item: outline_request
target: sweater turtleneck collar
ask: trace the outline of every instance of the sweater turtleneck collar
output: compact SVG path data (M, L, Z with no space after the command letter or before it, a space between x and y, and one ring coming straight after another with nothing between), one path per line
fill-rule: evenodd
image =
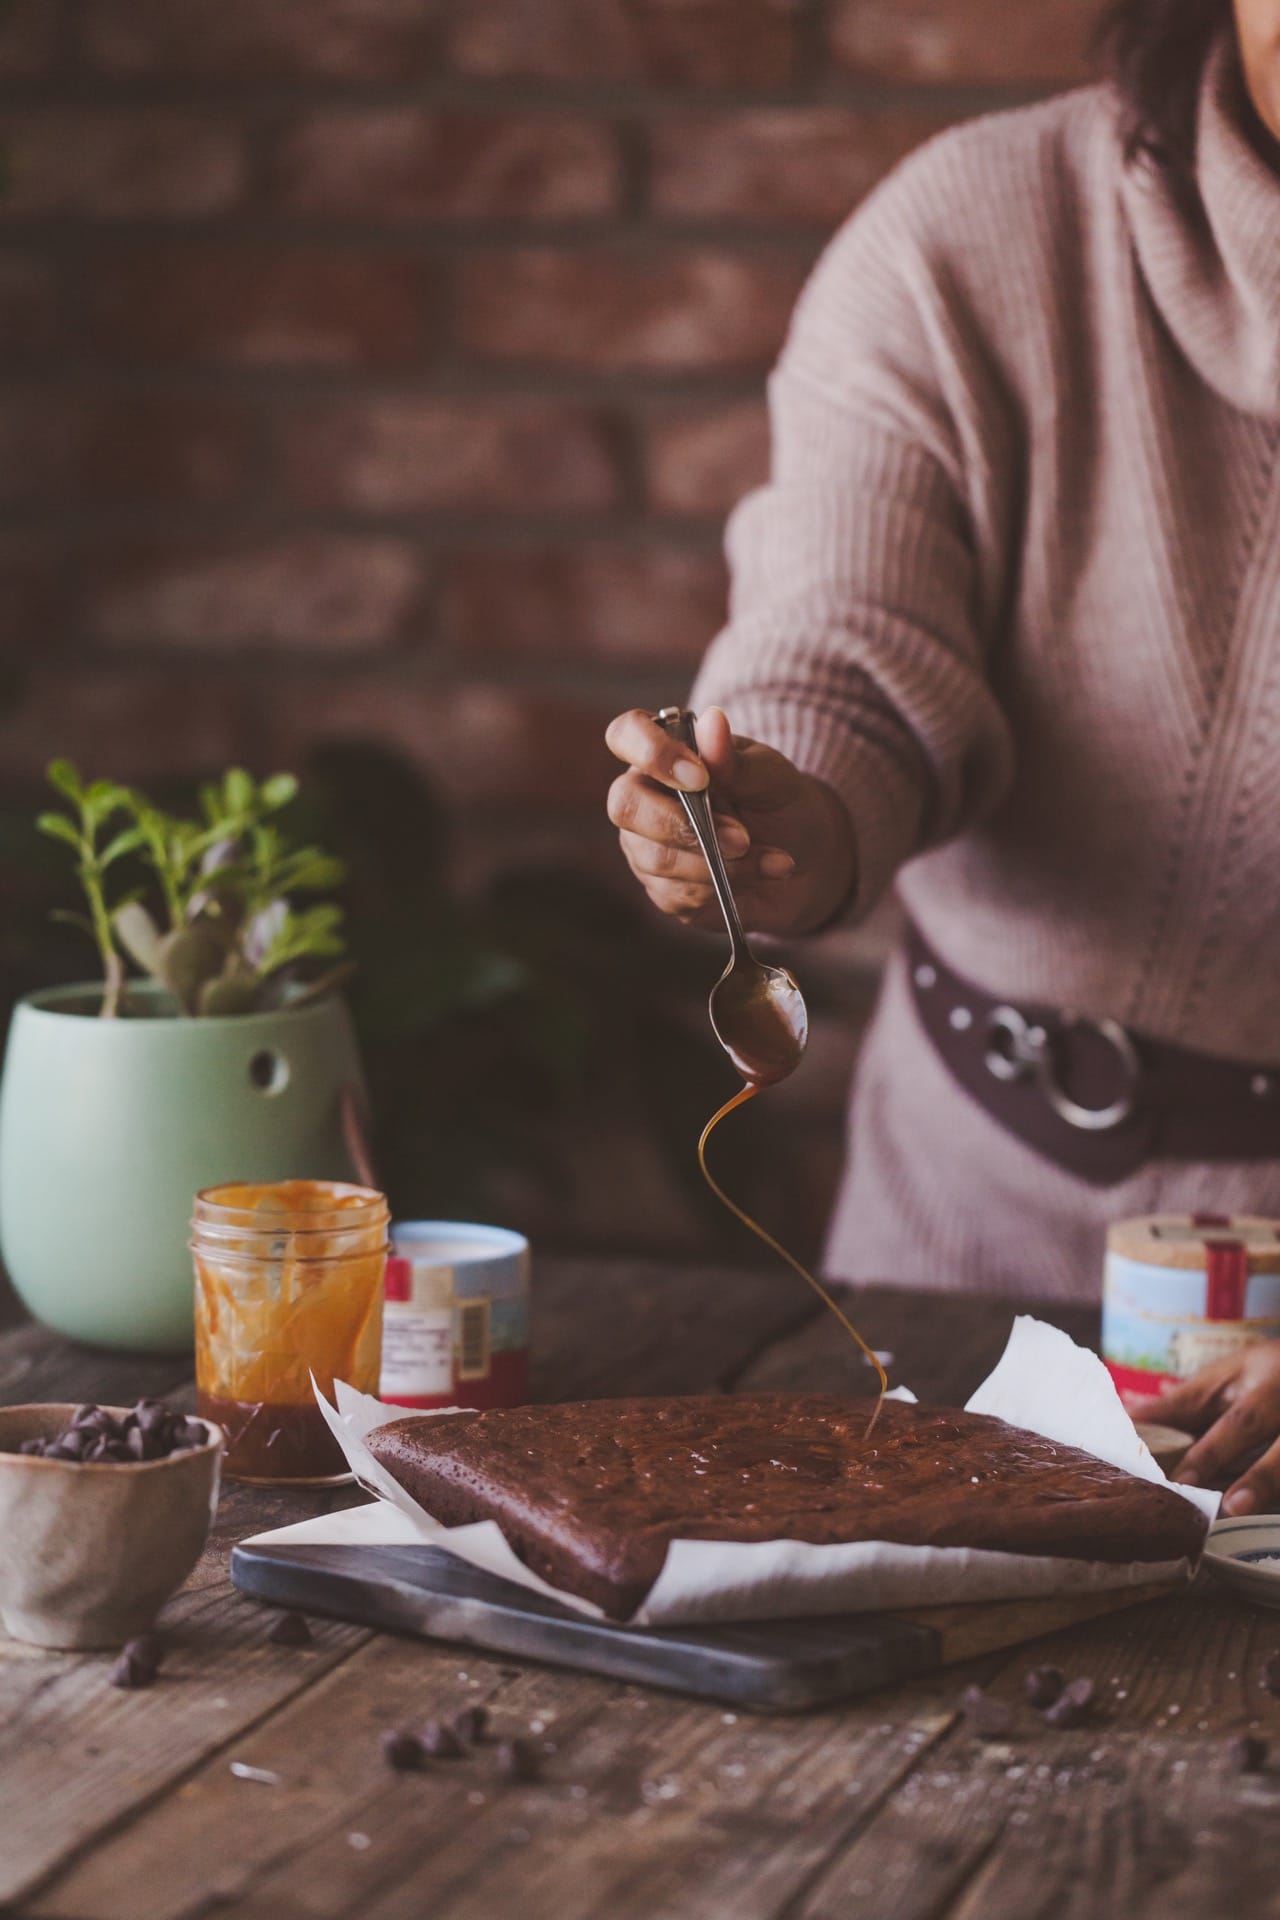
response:
M1125 167L1122 189L1141 272L1171 334L1205 382L1240 411L1280 417L1280 174L1263 157L1247 128L1251 115L1232 35L1216 45L1207 64L1199 102L1194 183L1180 180L1149 159L1137 157Z

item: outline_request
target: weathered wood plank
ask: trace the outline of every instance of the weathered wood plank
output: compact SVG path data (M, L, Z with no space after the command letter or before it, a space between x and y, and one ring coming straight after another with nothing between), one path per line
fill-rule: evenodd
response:
M840 1302L871 1345L894 1356L888 1366L892 1383L907 1385L923 1400L941 1404L962 1404L991 1370L1005 1346L1015 1313L1029 1311L1065 1330L1083 1344L1096 1344L1099 1316L1094 1308L1012 1301L1003 1297L913 1293L891 1288L841 1289ZM817 1312L790 1336L774 1340L732 1382L739 1390L870 1391L873 1377L846 1335L819 1304Z
M1224 1746L1232 1735L1250 1729L1280 1738L1280 1705L1261 1685L1261 1669L1280 1632L1259 1632L1257 1614L1210 1588L1052 1637L1010 1659L990 1691L1009 1703L1015 1718L1009 1739L985 1744L960 1721L866 1827L838 1851L794 1912L794 1920L841 1920L854 1909L868 1920L1095 1920L1146 1913L1181 1920L1217 1913L1274 1912L1259 1896L1273 1901L1279 1861L1269 1838L1252 1859L1242 1842L1259 1818L1280 1809L1280 1778L1244 1780L1227 1769ZM1043 1661L1096 1679L1099 1705L1088 1726L1070 1732L1048 1729L1021 1698L1026 1669Z
M224 1755L23 1911L33 1920L191 1920L212 1896L221 1914L295 1916L495 1915L518 1911L532 1920L663 1911L644 1902L676 1877L697 1894L696 1912L768 1916L950 1723L952 1710L927 1683L902 1696L891 1719L878 1704L798 1722L761 1721L580 1676L499 1667L491 1662L381 1639L235 1746L234 1754L282 1775L282 1786L250 1793L228 1777ZM555 1743L539 1783L510 1787L495 1774L493 1746L406 1779L386 1772L377 1749L381 1727L453 1711L473 1698L490 1703L495 1732L527 1732ZM236 1852L228 1858L224 1837L234 1821ZM640 1890L622 1902L629 1880Z
M726 1385L773 1343L813 1320L821 1309L801 1283L787 1272L711 1267L674 1268L655 1262L594 1260L579 1257L538 1263L533 1291L534 1398L553 1401L644 1394L704 1392Z
M241 1599L229 1586L226 1568L231 1539L270 1520L272 1504L249 1490L231 1488L207 1551L187 1586L165 1607L160 1622L169 1650L159 1683L146 1691L122 1692L107 1683L113 1654L53 1654L0 1637L0 1905L15 1900L120 1819L132 1815L206 1756L314 1681L370 1637L366 1631L338 1623L317 1623L315 1648L299 1653L273 1647L264 1638L274 1616ZM311 1511L322 1511L335 1495L312 1495ZM290 1517L299 1517L297 1495L289 1499Z
M0 1335L0 1405L92 1399L108 1404L131 1404L142 1396L175 1398L192 1382L192 1357L123 1354L82 1347L28 1321Z

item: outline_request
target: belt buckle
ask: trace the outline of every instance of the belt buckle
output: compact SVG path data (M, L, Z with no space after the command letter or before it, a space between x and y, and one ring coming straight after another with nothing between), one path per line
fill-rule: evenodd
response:
M1073 1100L1057 1082L1051 1038L1044 1026L1029 1022L1019 1009L1002 1003L991 1010L986 1019L984 1060L988 1071L1001 1082L1016 1083L1032 1075L1049 1104L1064 1122L1078 1130L1097 1133L1112 1131L1131 1118L1136 1109L1142 1070L1138 1053L1125 1027L1111 1018L1096 1019L1065 1011L1060 1019L1063 1030L1081 1026L1089 1027L1112 1047L1122 1074L1122 1089L1117 1098L1105 1108L1088 1108Z

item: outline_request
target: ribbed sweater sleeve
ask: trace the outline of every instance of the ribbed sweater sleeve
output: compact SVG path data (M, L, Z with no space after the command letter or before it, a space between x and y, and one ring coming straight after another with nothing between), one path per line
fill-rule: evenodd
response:
M992 504L969 497L992 464L982 438L980 396L969 387L963 315L948 310L946 276L919 236L939 220L936 179L948 171L928 149L883 186L831 243L802 296L770 390L772 478L734 511L726 537L732 584L728 624L709 649L692 696L695 704L724 706L736 731L766 741L833 787L847 805L858 845L857 915L869 910L913 852L952 836L993 805L1007 786L1012 762L1007 726L986 682L984 653L992 618L980 580L999 572L990 553L977 560L978 527L991 528Z

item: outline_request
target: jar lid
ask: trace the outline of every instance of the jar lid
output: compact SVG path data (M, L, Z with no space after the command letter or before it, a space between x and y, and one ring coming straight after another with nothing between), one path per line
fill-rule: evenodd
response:
M1107 1232L1108 1250L1144 1265L1189 1271L1205 1271L1210 1248L1230 1246L1241 1248L1249 1273L1280 1273L1280 1221L1260 1216L1219 1214L1208 1212L1148 1215L1114 1222Z

